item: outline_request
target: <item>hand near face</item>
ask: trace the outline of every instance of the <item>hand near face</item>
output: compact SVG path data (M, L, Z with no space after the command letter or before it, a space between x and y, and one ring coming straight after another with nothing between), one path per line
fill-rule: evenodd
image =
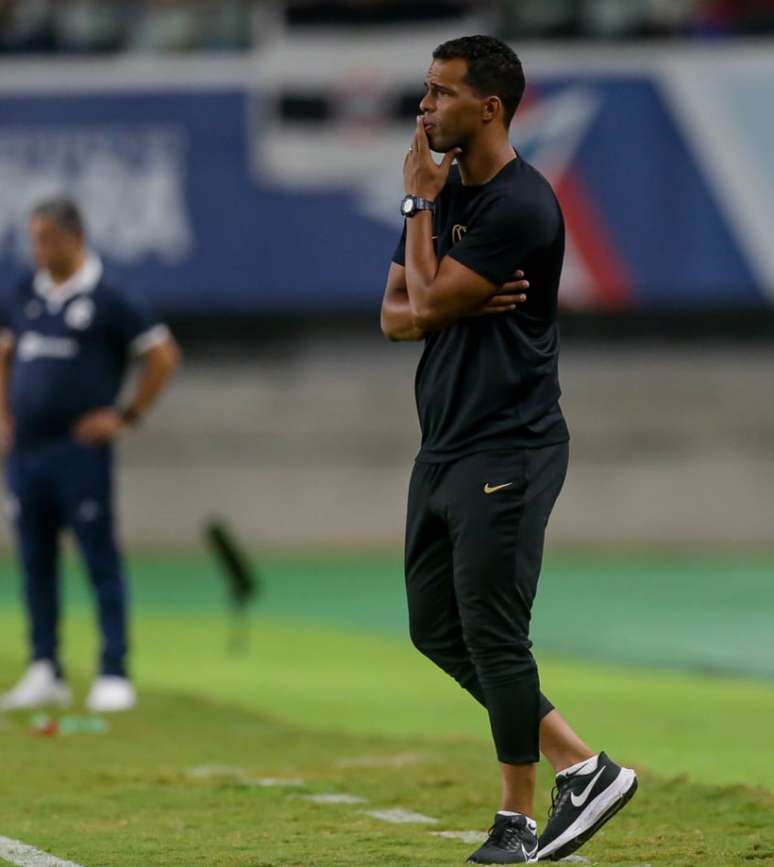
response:
M438 196L446 183L450 168L454 160L462 151L458 148L454 148L445 154L441 163L436 165L431 152L422 116L417 116L415 134L407 152L403 168L405 193L414 195L434 201Z

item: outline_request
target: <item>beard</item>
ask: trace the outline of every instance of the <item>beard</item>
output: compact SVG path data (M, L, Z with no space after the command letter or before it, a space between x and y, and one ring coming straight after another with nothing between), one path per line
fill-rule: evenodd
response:
M447 153L455 148L460 148L464 150L463 136L450 134L436 128L433 128L428 136L428 140L431 150L436 153L443 154Z
M428 137L428 141L431 149L434 153L444 154L453 149L456 145L433 130Z

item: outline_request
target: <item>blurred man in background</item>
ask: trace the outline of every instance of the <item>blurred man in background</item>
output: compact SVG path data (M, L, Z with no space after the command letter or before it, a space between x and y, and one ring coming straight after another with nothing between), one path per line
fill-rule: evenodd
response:
M0 436L7 459L7 480L10 506L24 578L25 598L30 623L31 663L21 682L0 698L0 709L69 705L71 697L59 656L59 535L65 527L72 531L84 560L96 596L102 640L100 668L87 699L87 707L98 712L129 710L137 699L127 671L127 617L125 583L120 552L115 539L113 511L113 444L123 433L140 422L178 364L179 353L173 337L138 300L106 283L100 258L87 247L81 215L76 205L64 197L38 204L30 217L29 232L36 273L3 298L0 308ZM120 406L116 404L130 358L141 358L141 368L130 398Z
M580 847L631 798L638 784L634 772L591 750L575 733L542 693L529 638L530 618L542 562L545 528L566 476L569 434L559 405L557 299L565 245L564 219L548 181L514 152L507 132L526 85L520 61L508 46L492 37L476 36L446 42L434 52L414 137L404 164L406 226L389 271L382 311L382 330L391 339L425 339L425 349L416 375L416 394L423 438L409 488L405 562L411 636L415 645L487 708L502 776L502 805L485 844L471 856L470 863L497 864L561 858ZM551 814L539 841L534 816L535 768L542 750L558 774ZM497 315L474 315L493 308L519 268L531 286L526 301L504 306ZM438 166L430 150L445 154Z

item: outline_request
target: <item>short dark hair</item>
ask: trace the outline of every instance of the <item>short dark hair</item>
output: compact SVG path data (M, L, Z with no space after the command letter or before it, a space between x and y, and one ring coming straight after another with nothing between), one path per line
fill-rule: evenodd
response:
M509 126L524 93L526 83L521 61L513 50L505 43L497 38L483 35L475 35L450 40L439 45L433 53L433 60L449 60L459 58L467 61L466 83L480 96L497 95L503 103L505 125Z
M33 207L30 215L46 218L57 224L62 229L75 237L83 238L85 233L83 217L79 208L75 201L66 196L57 196L40 202Z

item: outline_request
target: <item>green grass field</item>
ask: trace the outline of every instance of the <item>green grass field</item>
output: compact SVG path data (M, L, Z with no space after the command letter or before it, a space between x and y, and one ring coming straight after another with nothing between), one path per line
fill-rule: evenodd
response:
M43 737L30 734L30 713L1 716L0 833L88 867L204 864L287 867L338 867L342 865L460 865L476 844L435 836L433 832L484 831L497 804L497 771L483 711L407 645L399 557L371 553L356 555L261 556L264 590L251 617L248 652L234 655L221 580L204 556L150 555L133 558L135 674L143 702L137 712L109 719L109 733ZM544 689L589 741L638 769L643 783L635 801L581 852L595 864L741 865L774 863L774 629L773 556L599 555L574 553L553 556L547 563L534 625ZM66 584L65 660L78 697L83 698L92 672L95 640L87 594L75 567L69 566ZM0 682L9 684L24 666L23 633L12 563L0 562ZM435 824L389 824L366 811L401 808L437 819ZM549 802L550 774L540 767L538 819ZM364 800L357 803L318 803L309 796L344 793ZM192 768L223 768L209 776L191 775ZM293 785L259 786L268 777Z

